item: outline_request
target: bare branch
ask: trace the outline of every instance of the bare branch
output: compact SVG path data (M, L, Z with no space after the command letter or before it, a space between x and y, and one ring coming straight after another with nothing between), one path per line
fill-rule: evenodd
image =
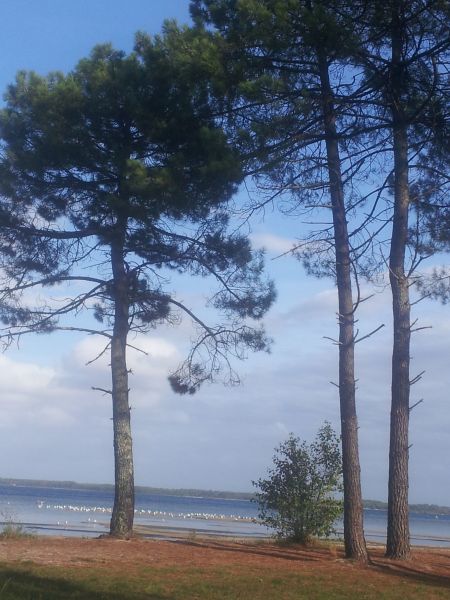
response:
M409 410L410 412L421 403L425 400L421 399L409 407Z
M149 353L141 348L140 348L129 343L127 343L127 347L133 349L142 354L146 356L149 356Z
M357 339L355 337L355 344L360 342L370 337L380 330L385 326L385 324L381 324L381 325L369 333Z
M169 302L171 303L178 307L185 312L198 324L204 329L212 336L214 336L214 331L209 327L200 319L189 309L183 304L182 303L177 301L170 297Z
M427 329L431 329L434 327L430 325L431 326L424 326L415 328L411 328L410 331L412 333Z
M98 353L96 357L92 359L85 363L86 367L87 366L95 362L100 358L110 349L111 343L112 342L108 342L105 346L101 351L102 352Z
M323 336L323 340L324 339L330 340L334 345L342 345L342 342L339 341L332 338L328 336Z
M52 329L56 330L65 331L73 331L87 333L91 335L100 335L112 340L113 336L105 331L98 330L86 328L82 328L71 326L73 327L67 326L56 326Z
M410 305L411 307L416 305L424 300L429 298L432 297L433 294L431 292L421 296L420 298L410 303Z
M91 386L91 389L95 391L100 391L104 393L104 395L112 395L112 391L110 390L99 387Z
M423 376L426 371L424 370L421 372L416 376L409 382L410 386L414 385L416 383L420 380L421 380Z

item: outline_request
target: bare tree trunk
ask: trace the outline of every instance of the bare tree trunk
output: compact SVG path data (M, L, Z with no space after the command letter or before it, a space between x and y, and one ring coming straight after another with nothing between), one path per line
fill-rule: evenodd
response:
M392 25L392 56L391 79L392 92L391 108L393 124L394 178L394 211L389 266L389 273L393 302L393 327L394 333L392 363L391 411L390 432L387 541L386 556L399 559L407 559L410 554L408 494L409 425L410 367L410 315L409 284L405 269L405 256L408 233L409 193L408 170L408 142L407 125L402 108L402 98L404 73L402 63L403 39L403 30L406 24L402 23L403 2L394 2Z
M339 329L339 388L341 423L344 491L344 539L346 556L366 563L368 558L363 529L363 507L361 487L358 441L358 430L355 395L354 354L354 313L350 253L338 141L336 129L333 92L330 84L327 60L319 54L319 65L326 140L326 145L334 230L336 262L336 277L338 293Z
M132 535L134 515L134 475L132 441L130 419L130 410L128 396L128 373L126 361L126 349L129 326L129 314L128 281L124 263L123 240L123 229L118 238L113 240L111 246L111 257L114 285L114 325L111 349L112 392L115 470L115 496L110 528L110 535L121 538L128 538Z

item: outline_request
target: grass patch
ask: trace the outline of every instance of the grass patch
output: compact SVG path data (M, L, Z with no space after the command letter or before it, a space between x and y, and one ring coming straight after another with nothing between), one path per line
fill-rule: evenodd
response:
M450 598L450 552L436 549L432 552L421 551L414 554L414 559L404 563L385 560L381 549L372 549L373 566L364 567L344 559L342 546L319 544L315 547L286 546L270 543L235 543L223 540L197 539L178 542L99 540L74 540L33 536L33 540L6 539L0 545L4 563L0 562L0 600L145 600L344 600L357 598L363 600L441 600Z
M139 567L128 573L111 572L108 568L58 567L26 566L13 567L0 566L0 600L55 600L59 599L104 600L260 600L340 600L356 598L363 600L413 600L418 599L435 600L449 598L450 588L437 583L423 582L360 568L343 565L340 576L321 570L310 570L306 573L254 567L238 569L234 567L210 568L159 568Z

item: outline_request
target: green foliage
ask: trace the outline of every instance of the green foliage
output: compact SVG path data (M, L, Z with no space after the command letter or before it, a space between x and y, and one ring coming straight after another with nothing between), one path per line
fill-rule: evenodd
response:
M342 464L339 440L329 423L325 423L319 430L314 442L309 445L292 435L277 448L273 459L274 467L268 471L268 478L252 482L260 491L256 493L255 500L259 506L259 517L264 524L276 530L278 537L301 543L305 543L314 536L328 536L334 532L333 524L342 512L342 502L336 498L336 493L342 492Z
M326 64L333 97L333 113L340 145L348 229L358 228L358 249L364 246L366 235L360 216L355 214L354 207L366 203L357 185L361 182L366 189L369 175L366 164L358 158L367 146L364 131L370 119L366 109L367 90L362 87L361 69L353 69L360 45L365 7L345 0L319 1L295 0L191 0L191 13L198 26L219 31L222 37L221 47L227 60L227 75L234 84L235 95L231 120L246 163L246 170L252 174L259 193L255 206L273 203L285 214L308 214L314 209L318 212L317 222L299 243L294 254L302 263L308 273L318 277L336 277L336 262L333 231L321 224L328 219L329 178L326 145L329 138L325 128L321 65ZM371 270L372 262L361 252L350 249L354 266Z
M205 53L212 46L207 35L196 39L189 30L177 29L174 23L166 23L164 33L154 38L138 34L135 51L128 55L107 45L98 46L68 74L53 73L45 77L21 71L5 95L6 105L0 113L0 134L3 150L0 166L0 220L3 226L0 247L3 271L7 277L4 287L12 292L0 307L0 319L18 334L24 331L49 332L59 327L66 315L87 311L94 319L93 329L109 339L113 332L120 284L127 294L121 296L122 310L127 314L129 331L144 332L161 323L177 323L181 314L191 317L201 334L192 354L170 380L178 391L195 391L202 382L221 372L220 362L228 373L227 352L242 357L243 348L264 349L268 341L262 330L247 323L240 328L240 320L260 319L275 299L273 284L263 279L262 255L252 252L247 236L228 232L227 204L243 178L239 158L217 119L211 104L206 75L213 67ZM212 327L174 296L170 273L212 277L218 285L210 303L222 313L222 324ZM70 282L89 289L57 309L45 300L40 307L14 303L26 287L44 287L43 299L49 287ZM122 263L122 285L112 265L112 247Z
M60 74L41 77L33 73L20 73L6 95L7 106L0 118L1 135L8 148L8 158L4 166L10 185L7 191L31 202L39 198L38 209L46 219L61 216L68 207L69 195L78 199L79 209L75 215L75 203L70 201L70 216L78 228L114 222L115 213L121 209L140 226L164 216L171 218L190 217L195 219L207 215L212 205L219 205L234 192L241 176L239 165L220 128L215 125L205 98L198 92L195 83L178 79L178 65L159 39L159 43L140 43L140 54L134 53L128 56L106 45L96 47L88 58L81 60L73 72L66 76Z

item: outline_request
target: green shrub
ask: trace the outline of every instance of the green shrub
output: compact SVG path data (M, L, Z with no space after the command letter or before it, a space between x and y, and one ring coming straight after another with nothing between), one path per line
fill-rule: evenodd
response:
M259 490L255 495L255 500L259 506L259 517L262 523L275 530L278 537L296 542L305 543L315 536L328 536L335 532L334 523L342 513L343 503L336 497L342 490L342 462L339 438L327 421L318 431L315 441L310 445L291 434L288 439L277 448L273 460L274 466L268 472L268 478L252 482Z

